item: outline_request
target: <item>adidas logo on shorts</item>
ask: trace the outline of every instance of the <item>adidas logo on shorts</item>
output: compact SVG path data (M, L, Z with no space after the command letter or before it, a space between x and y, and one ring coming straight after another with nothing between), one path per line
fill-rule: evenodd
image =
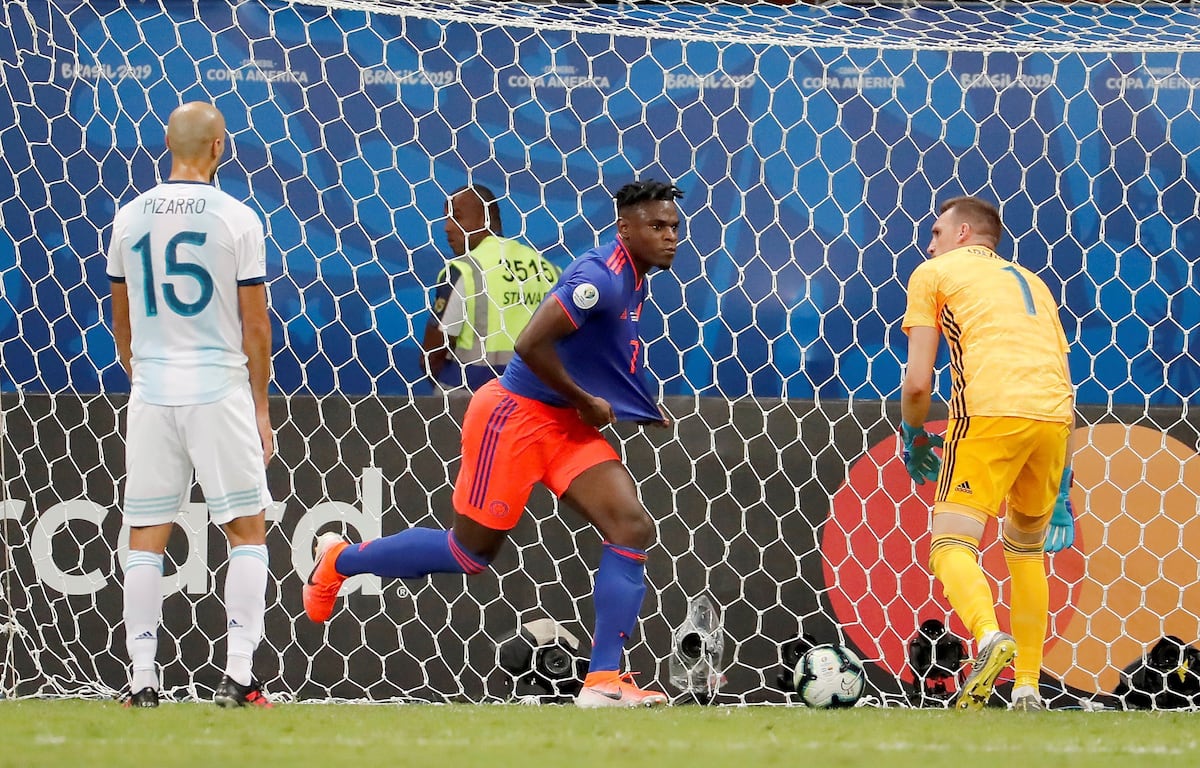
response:
M956 492L962 493L970 495L973 493L968 481L964 480L955 487L954 490Z

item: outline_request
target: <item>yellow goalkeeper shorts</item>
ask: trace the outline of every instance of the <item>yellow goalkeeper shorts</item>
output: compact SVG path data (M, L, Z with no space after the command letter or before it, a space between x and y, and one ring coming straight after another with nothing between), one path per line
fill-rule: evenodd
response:
M1066 447L1071 425L1016 417L992 417L977 416L950 420L947 426L942 463L935 500L965 506L993 517L998 516L1002 502L1008 501L1009 510L1034 518L1051 514L1058 494L1066 456Z

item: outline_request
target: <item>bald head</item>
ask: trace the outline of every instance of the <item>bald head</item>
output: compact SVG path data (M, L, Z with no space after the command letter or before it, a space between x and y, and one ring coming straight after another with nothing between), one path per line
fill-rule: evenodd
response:
M490 235L502 235L503 231L500 219L499 206L494 193L488 188L482 185L473 185L456 189L449 197L446 207L447 218L446 225L447 240L456 255L462 255L468 250L475 248Z
M175 109L170 115L167 128L167 144L172 156L172 178L199 175L206 181L210 181L224 151L225 135L225 121L221 113L213 105L203 102L190 102Z

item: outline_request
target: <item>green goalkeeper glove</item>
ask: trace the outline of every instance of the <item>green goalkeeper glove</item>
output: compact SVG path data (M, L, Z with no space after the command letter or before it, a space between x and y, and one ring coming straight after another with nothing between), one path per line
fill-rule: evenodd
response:
M1073 543L1075 535L1075 524L1073 512L1073 506L1070 499L1070 490L1073 483L1073 471L1069 466L1064 468L1059 491L1049 525L1044 550L1049 553L1053 553L1069 548Z
M902 421L901 432L903 447L902 456L908 473L918 486L928 481L935 482L941 466L941 458L932 450L943 445L943 438L926 432L923 427L911 427Z

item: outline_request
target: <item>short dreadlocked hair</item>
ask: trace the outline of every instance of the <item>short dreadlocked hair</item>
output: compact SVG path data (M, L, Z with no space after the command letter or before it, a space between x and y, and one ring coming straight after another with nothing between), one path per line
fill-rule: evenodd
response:
M673 184L650 179L629 183L620 188L614 196L618 213L637 205L651 201L673 201L683 196L684 193Z

